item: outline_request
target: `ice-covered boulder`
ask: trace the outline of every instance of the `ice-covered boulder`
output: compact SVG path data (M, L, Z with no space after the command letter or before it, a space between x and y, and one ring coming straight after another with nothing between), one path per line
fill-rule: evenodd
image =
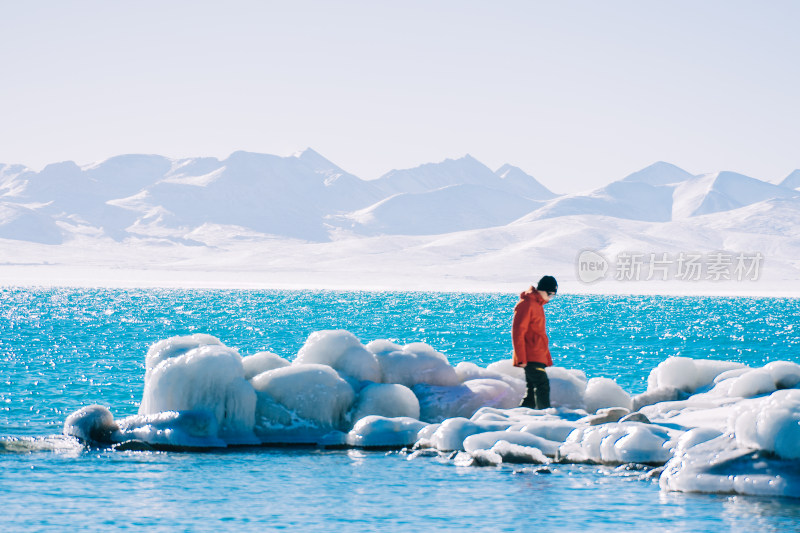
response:
M496 361L487 365L486 369L493 372L504 374L521 381L525 383L525 376L524 369L519 367L515 367L511 358Z
M145 363L146 371L145 380L147 380L151 371L163 361L167 359L180 356L191 350L204 346L221 346L224 344L217 338L207 334L194 334L187 336L175 336L156 342L149 348L145 358Z
M472 453L476 450L483 449L490 449L501 440L509 443L538 449L546 456L554 456L562 443L548 440L526 432L506 431L490 431L473 434L465 438L463 442L463 449L467 452Z
M330 366L319 364L295 364L261 373L251 380L252 386L258 393L258 402L256 412L256 430L258 435L267 432L280 432L282 428L294 426L309 426L328 429L343 427L345 419L345 415L355 401L355 393L350 385Z
M157 351L149 352L148 361L160 360L146 375L143 395L139 410L139 415L151 415L168 411L207 411L214 416L218 424L220 437L230 443L257 443L252 432L254 423L256 396L252 386L244 379L244 370L241 357L236 350L219 344L206 344L193 348L186 348L191 342L184 337L172 338L173 344L166 343Z
M499 440L487 451L500 457L502 463L523 464L549 464L550 460L539 448L511 443L504 440Z
M84 442L89 444L98 443L104 444L111 443L114 439L114 435L120 430L110 410L104 406L98 405L91 405L82 408L68 416L64 425L63 434L73 436Z
M769 371L765 369L752 369L735 378L732 378L732 382L728 388L727 395L748 398L773 392L776 388L773 378Z
M262 351L252 355L243 357L242 363L245 373L245 379L249 380L261 373L292 364L287 360L274 353L266 351Z
M465 439L471 435L489 430L484 423L480 425L464 417L456 417L450 418L438 425L429 437L420 435L420 443L437 449L442 451L463 450L463 443ZM421 440L425 438L424 442Z
M366 344L366 349L372 353L377 355L390 353L396 351L402 351L403 346L386 339L376 339Z
M688 398L689 394L675 387L662 387L649 390L643 393L636 395L632 398L632 409L636 411L647 406L662 402L669 402L681 400Z
M637 411L637 412L630 413L622 417L619 421L624 423L625 422L638 422L646 424L650 424L651 422L647 416L642 413Z
M167 411L143 415L136 415L119 420L120 431L118 438L119 442L132 441L140 441L152 445L183 448L205 448L226 447L228 443L219 436L219 426L216 418L213 413L207 410ZM252 439L243 443L250 444L258 443Z
M492 407L482 407L475 412L470 418L472 421L480 423L498 423L505 424L506 427L510 427L517 418L516 414L521 410L520 408L508 409L500 409Z
M699 444L703 443L721 436L723 432L710 428L694 428L684 433L679 437L675 451L677 453L683 453L688 449Z
M773 361L764 366L764 370L768 371L773 379L776 389L781 389L794 388L800 386L800 364L787 361Z
M386 418L407 417L415 419L420 419L420 404L412 390L400 384L381 384L376 383L365 386L358 394L358 400L350 415L350 419L355 422L369 415L379 415Z
M526 394L526 384L524 378L520 379L501 372L491 370L488 368L483 368L474 363L468 362L461 362L456 365L455 370L458 377L461 382L477 379L499 379L510 385L521 398Z
M386 417L371 415L360 419L348 434L346 441L348 445L367 448L372 447L393 447L410 446L416 442L419 431L427 425L413 418L407 417Z
M656 366L649 374L647 391L669 388L676 388L688 393L692 393L713 383L716 377L726 371L743 368L743 364L734 362L710 360L694 359L683 357L670 357Z
M789 460L749 448L741 448L735 436L725 434L710 439L707 435L689 437L699 440L697 444L688 443L676 449L674 457L668 461L659 479L660 488L666 491L699 492L722 494L735 493L749 495L800 497L800 463L796 460Z
M529 433L551 441L564 442L572 431L581 425L579 422L572 422L561 418L557 416L518 417L519 422L508 429Z
M593 413L602 408L617 407L621 407L627 409L629 413L633 406L633 401L629 394L620 387L614 380L607 378L591 378L587 384L584 399L585 408L587 412Z
M580 427L571 433L559 451L560 457L570 462L588 462L610 464L637 463L652 464L663 464L672 457L671 448L674 444L667 430L659 427L632 422L612 423L595 426Z
M744 402L736 406L732 411L728 421L729 432L733 434L738 445L743 448L751 448L774 453L784 459L800 460L800 389L789 389L774 392L769 396Z
M800 384L800 365L787 361L774 361L761 368L755 368L744 367L731 370L719 374L714 381L714 387L710 392L716 396L725 397L736 397L749 398L769 394L776 390L795 388Z
M422 384L415 385L412 389L419 400L420 406L420 418L427 422L438 422L448 418L459 417L470 418L480 407L491 407L507 409L517 407L522 399L519 393L502 380L490 379L474 379L457 386L438 386Z
M375 354L383 375L383 382L388 383L396 383L411 387L418 384L449 387L455 386L461 383L456 371L449 363L446 356L424 343L413 343L403 346L401 350L388 350L397 346L386 343L382 344L370 343L372 349L379 350Z
M597 410L595 414L583 418L579 421L587 424L591 426L604 424L612 422L618 422L624 417L630 414L630 410L623 407L611 407L609 408L602 408Z
M552 405L556 407L565 407L575 409L580 409L585 407L585 397L587 386L587 381L584 372L579 370L553 366L546 369L550 384L550 400Z
M368 350L353 334L344 330L326 330L311 333L292 364L321 364L330 366L338 371L359 381L381 382L381 369L374 354Z

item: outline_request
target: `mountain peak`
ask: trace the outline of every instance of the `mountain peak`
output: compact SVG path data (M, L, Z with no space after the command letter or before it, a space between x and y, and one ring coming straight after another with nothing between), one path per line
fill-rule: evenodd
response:
M13 176L20 174L28 170L26 166L19 164L4 164L0 163L0 177Z
M640 182L655 186L677 183L685 181L694 177L693 175L673 164L662 161L658 161L644 168L625 177L622 181L633 182Z
M781 186L793 189L800 187L800 169L796 169L785 178L780 184Z
M499 179L503 180L503 183L510 187L517 193L529 198L533 198L541 200L548 200L559 196L548 189L532 176L528 174L518 167L506 163L498 169L495 173Z
M48 164L44 168L39 174L53 175L58 174L64 174L75 175L81 173L81 168L75 162L70 160L71 161L65 161Z
M416 193L431 191L453 185L471 184L480 185L486 185L498 180L491 170L471 155L467 154L457 159L448 158L436 163L426 163L414 168L389 171L373 183L389 195L403 192Z
M474 167L482 169L480 170L489 169L485 165L468 153L458 158L447 158L437 163L426 163L412 169L405 169L408 170L415 170L423 168L439 167L442 168L450 168L454 167L461 168L472 168Z
M291 156L299 158L305 155L313 155L320 156L320 155L317 151L310 147L306 147L305 149L297 151Z
M229 162L246 161L251 160L263 155L256 152L252 152L243 150L239 150L232 152L224 162Z
M331 171L344 172L342 169L310 147L304 150L294 153L291 157L298 159L317 171Z
M99 161L97 161L81 167L84 171L97 169L102 167L109 168L127 169L128 168L151 164L171 164L170 160L164 156L153 154L121 154Z
M506 163L496 170L495 173L498 177L502 178L506 178L508 175L513 174L520 172L525 173L520 168Z
M770 199L793 197L797 195L796 191L738 173L730 171L721 171L702 175L681 184L676 188L674 194L673 219L683 218L731 210Z
M317 159L321 158L327 161L324 157L312 148L308 147L303 150L298 151L290 156L299 159Z

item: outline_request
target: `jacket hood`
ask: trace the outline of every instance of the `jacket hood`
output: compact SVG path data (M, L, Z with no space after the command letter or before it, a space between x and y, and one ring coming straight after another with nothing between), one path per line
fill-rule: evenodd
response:
M531 300L542 304L543 305L547 303L538 292L532 285L530 288L520 293L520 299L525 300Z

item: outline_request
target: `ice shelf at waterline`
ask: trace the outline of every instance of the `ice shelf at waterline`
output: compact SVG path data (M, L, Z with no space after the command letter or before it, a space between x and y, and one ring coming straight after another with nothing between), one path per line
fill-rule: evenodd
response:
M463 464L486 465L563 462L610 464L635 463L663 467L659 485L665 490L772 495L800 497L800 364L780 360L755 369L733 362L670 357L649 372L647 392L632 397L610 378L587 378L580 370L548 367L553 408L541 411L517 407L525 391L524 374L508 360L492 363L486 368L463 362L451 367L445 355L424 343L401 345L379 339L364 345L353 334L342 330L313 332L292 362L267 351L244 357L212 336L200 334L163 340L151 346L146 356L145 387L138 414L116 421L108 408L97 405L87 406L68 416L63 432L88 444L127 449L163 447L188 449L267 444L311 444L320 446L389 447L455 452L454 460Z

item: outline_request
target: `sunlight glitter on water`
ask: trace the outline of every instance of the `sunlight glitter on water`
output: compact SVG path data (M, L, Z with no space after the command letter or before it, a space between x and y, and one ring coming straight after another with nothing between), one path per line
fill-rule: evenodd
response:
M151 343L173 335L206 331L246 354L269 349L291 360L312 331L345 328L365 342L384 337L402 343L423 341L447 355L452 365L465 360L484 366L510 355L510 317L517 296L498 294L340 293L288 291L229 291L1 289L0 300L0 425L3 501L11 502L0 522L12 529L29 522L36 529L80 523L89 528L130 526L169 530L176 524L190 530L287 528L361 530L384 526L403 532L439 525L443 529L525 530L531 521L550 530L601 529L644 529L654 516L666 531L734 529L777 530L798 520L797 502L770 502L763 499L663 494L652 480L642 480L639 473L558 464L549 475L518 467L464 468L432 456L408 460L403 454L283 449L250 449L202 454L89 451L56 437L68 413L93 402L112 406L119 417L136 413L143 390L144 354ZM612 377L631 393L644 391L648 372L669 355L730 360L757 366L779 359L798 361L800 342L794 323L800 312L800 301L791 299L564 296L548 306L548 326L557 365L581 369L590 377ZM538 501L558 501L558 506L537 506Z

